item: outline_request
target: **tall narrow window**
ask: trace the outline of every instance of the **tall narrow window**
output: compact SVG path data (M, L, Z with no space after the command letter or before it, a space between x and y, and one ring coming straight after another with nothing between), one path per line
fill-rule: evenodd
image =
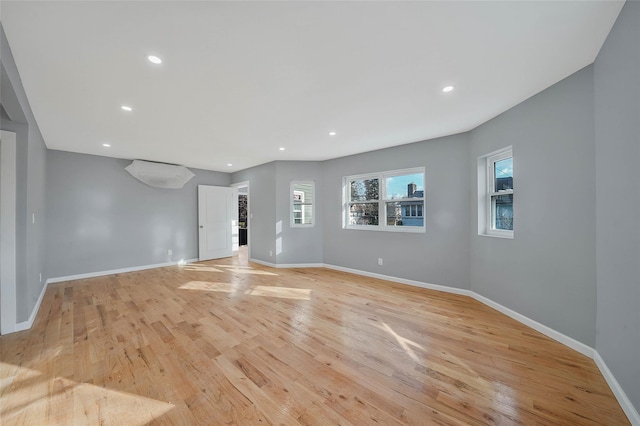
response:
M513 231L513 158L511 156L501 159L493 160L491 166L492 171L491 214L491 228L495 230L504 230Z
M293 181L291 184L291 226L296 227L309 226L313 226L314 222L314 181Z
M480 206L479 213L485 217L485 228L482 234L512 238L514 227L514 190L513 167L513 155L511 147L498 151L480 159L486 168L481 175L479 167L479 180L483 179L483 173L486 180L486 195L479 198L486 204L484 207Z

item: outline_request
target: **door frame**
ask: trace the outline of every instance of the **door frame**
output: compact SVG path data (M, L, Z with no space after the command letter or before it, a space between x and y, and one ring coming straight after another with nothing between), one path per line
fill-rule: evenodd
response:
M252 234L251 229L253 218L251 212L250 181L244 181L236 183L229 185L233 190L234 201L235 209L235 219L237 223L238 211L238 191L240 187L247 187L247 214L248 218L247 235L248 259L251 259L251 242Z
M2 130L0 134L0 160L1 164L0 171L0 300L0 334L6 334L16 331L17 318L16 293L16 190L17 183L16 168L16 133Z

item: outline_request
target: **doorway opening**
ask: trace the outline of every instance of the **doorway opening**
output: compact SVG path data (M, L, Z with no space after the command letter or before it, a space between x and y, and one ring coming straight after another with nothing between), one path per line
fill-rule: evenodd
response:
M248 259L250 250L250 240L251 236L250 229L251 219L249 195L249 182L243 182L232 185L235 196L234 199L236 210L236 225L233 233L234 235L234 255L244 259L244 258Z

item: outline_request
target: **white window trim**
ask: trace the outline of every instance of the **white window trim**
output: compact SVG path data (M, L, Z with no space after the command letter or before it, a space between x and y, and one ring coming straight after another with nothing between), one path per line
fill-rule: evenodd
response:
M347 176L343 177L343 205L342 224L343 229L358 230L409 233L426 233L426 208L425 197L417 198L387 199L385 179L391 177L412 174L422 173L423 177L422 188L426 192L425 186L426 175L424 167L411 168ZM379 221L378 225L349 225L349 209L350 199L349 182L354 180L367 179L375 179L379 179L379 200L372 200L362 201L362 203L371 202L377 202L379 206ZM386 202L391 202L394 201L423 201L423 226L390 226L386 224Z
M294 228L307 228L315 226L316 216L315 208L316 200L315 181L308 181L296 180L290 182L290 189L289 193L290 203L290 226ZM311 224L306 224L303 223L299 224L295 223L294 212L294 203L293 198L294 192L299 192L294 190L294 185L298 185L300 184L311 185L312 191L312 203L303 203L299 205L311 205L312 209L311 218Z
M513 152L512 146L498 150L478 158L478 235L492 237L514 239L514 230L501 230L493 228L493 224L492 197L499 195L506 195L514 193L513 189L498 191L496 192L494 186L494 163L509 157L513 157Z

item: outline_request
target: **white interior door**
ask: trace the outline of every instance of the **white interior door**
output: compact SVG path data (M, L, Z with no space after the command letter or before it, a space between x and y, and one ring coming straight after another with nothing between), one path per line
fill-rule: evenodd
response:
M206 260L232 256L232 225L234 209L232 188L201 185L198 185L198 192L199 245L199 260Z

